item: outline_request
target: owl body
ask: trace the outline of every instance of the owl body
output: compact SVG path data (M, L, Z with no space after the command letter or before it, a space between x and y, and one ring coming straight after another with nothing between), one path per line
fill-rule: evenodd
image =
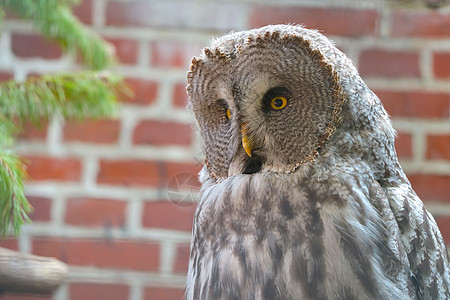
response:
M398 162L394 147L395 134L388 117L378 98L367 88L350 61L320 33L299 26L277 25L228 35L214 41L200 58L194 58L188 75L190 104L199 124L206 160L200 175L202 186L199 203L194 220L186 294L186 299L448 299L450 278L448 259L444 243L435 222L412 189Z
M398 257L387 247L388 231L382 224L382 218L364 195L358 193L356 189L361 188L357 178L348 177L345 183L353 188L349 191L345 185L335 186L341 193L325 195L321 191L325 186L309 184L307 176L292 180L284 175L259 173L255 175L238 175L206 190L196 218L194 247L200 247L202 251L196 251L191 261L191 268L200 272L190 274L189 282L188 299L414 299L406 268L400 263L407 257ZM375 184L366 192L381 195L380 187ZM198 266L194 268L196 258ZM216 222L210 223L212 217Z

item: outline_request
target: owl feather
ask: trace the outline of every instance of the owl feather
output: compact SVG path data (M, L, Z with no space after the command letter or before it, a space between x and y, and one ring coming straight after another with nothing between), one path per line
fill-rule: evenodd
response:
M445 244L436 223L412 188L399 163L394 146L395 133L388 115L377 97L365 84L350 60L319 32L299 26L275 25L242 32L231 33L215 40L200 56L193 59L188 77L189 106L198 121L205 155L205 165L200 173L201 188L200 197L194 220L185 299L450 299L450 270Z

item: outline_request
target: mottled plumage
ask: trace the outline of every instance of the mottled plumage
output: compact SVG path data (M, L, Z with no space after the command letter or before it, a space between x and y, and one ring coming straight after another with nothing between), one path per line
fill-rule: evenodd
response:
M194 222L186 294L187 299L449 299L449 264L444 242L435 222L413 190L398 161L394 146L395 133L388 116L376 95L364 84L352 62L326 38L317 32L298 26L278 25L242 32L232 33L213 41L200 57L193 59L188 77L188 90L190 106L199 124L205 156L205 165L200 174L202 186Z

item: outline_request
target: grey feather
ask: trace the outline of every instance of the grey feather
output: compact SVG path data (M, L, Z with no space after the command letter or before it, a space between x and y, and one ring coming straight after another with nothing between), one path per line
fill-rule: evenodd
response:
M200 57L193 59L188 76L189 105L199 124L205 155L205 165L200 174L201 194L194 221L186 294L186 299L450 299L450 274L448 257L442 237L435 222L413 190L398 161L394 146L395 133L388 116L376 95L365 85L350 60L320 33L299 26L278 25L226 35L212 42ZM284 97L287 104L283 109L273 109L268 103L273 94ZM247 135L253 146L252 157L248 157L243 147L242 135ZM232 114L227 119L227 108Z

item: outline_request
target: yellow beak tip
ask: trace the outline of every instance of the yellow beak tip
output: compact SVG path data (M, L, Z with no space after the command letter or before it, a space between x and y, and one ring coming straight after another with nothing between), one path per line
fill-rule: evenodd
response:
M250 157L252 156L251 153L253 146L251 142L251 140L247 135L247 130L245 125L247 124L243 123L241 126L242 138L242 145L247 155Z
M242 140L242 144L245 151L248 156L251 157L252 146L249 140L248 139L247 135L243 135Z

